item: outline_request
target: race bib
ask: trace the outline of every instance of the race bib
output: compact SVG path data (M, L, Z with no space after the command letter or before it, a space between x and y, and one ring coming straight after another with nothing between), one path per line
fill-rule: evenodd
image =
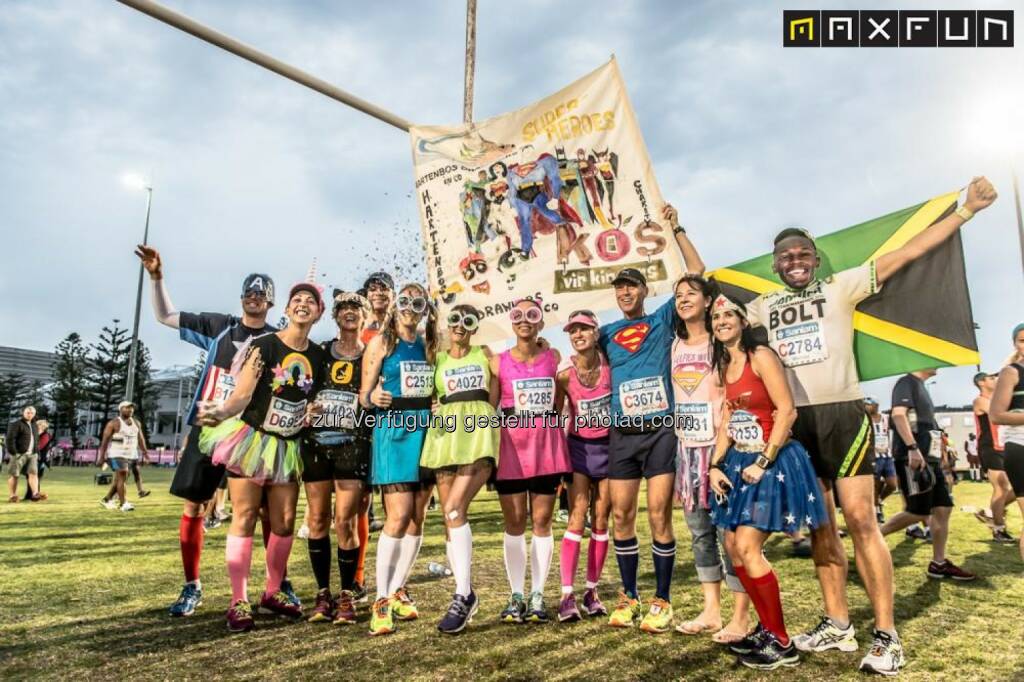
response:
M304 418L307 401L304 399L297 402L293 402L274 397L272 399L263 423L263 430L287 437L297 434L304 427Z
M715 436L712 413L712 404L708 402L690 402L680 403L676 402L675 407L676 425L679 432L685 440L696 442L706 442L714 440Z
M479 390L488 390L484 367L477 364L445 369L442 376L446 395L451 396L463 392Z
M817 363L828 359L829 355L824 333L820 319L777 329L771 346L778 354L783 364L789 368Z
M419 398L430 397L433 391L433 380L434 370L430 364L422 361L401 361L399 365L400 373L401 397L410 398Z
M229 373L221 370L217 375L213 390L213 394L210 399L218 404L223 404L233 392L236 386L235 377Z
M352 430L356 428L356 413L358 406L357 395L350 392L338 390L323 390L317 395L316 403L322 407L322 411L313 424L325 428Z
M543 413L553 411L554 407L555 379L550 377L522 379L513 380L513 398L515 410L521 413Z
M610 417L611 393L590 399L581 400L576 404L577 416L577 421L586 427L593 428L603 428L610 425Z
M737 410L732 413L729 424L729 434L737 450L745 452L761 452L764 448L765 442L763 430L755 415L745 410Z
M876 451L881 452L887 452L889 449L889 435L887 430L879 426L875 426L875 443Z
M930 440L928 455L928 457L935 459L941 459L943 452L943 447L942 432L937 430L929 430Z
M619 397L623 415L629 417L640 417L665 411L669 406L663 379L659 377L649 377L622 382L619 386Z

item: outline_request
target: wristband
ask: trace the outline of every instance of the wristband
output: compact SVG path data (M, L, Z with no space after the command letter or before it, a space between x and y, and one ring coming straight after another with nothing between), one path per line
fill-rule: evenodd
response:
M911 444L906 445L906 449L909 451L915 451L919 449L917 444L916 442Z
M681 225L678 225L673 228L673 234L686 234L686 232L685 228Z
M724 460L724 457L718 461L711 464L711 468L717 469L722 472L726 474L726 468Z
M974 217L975 213L969 209L964 205L955 210L955 214L962 218L966 222L970 220Z

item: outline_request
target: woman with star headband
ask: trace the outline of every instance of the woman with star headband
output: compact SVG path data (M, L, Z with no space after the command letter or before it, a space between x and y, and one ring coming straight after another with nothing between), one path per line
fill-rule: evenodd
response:
M302 470L299 439L307 423L307 415L322 381L323 350L309 340L309 331L325 310L318 285L302 281L291 288L285 313L288 323L285 329L256 338L240 354L244 359L235 376L235 390L222 404L204 403L199 407L199 423L203 425L199 445L201 452L211 454L213 463L226 466L233 516L226 543L226 562L232 588L232 604L226 616L228 630L241 633L255 628L247 592L247 583L251 564L253 532L264 495L268 502L271 532L266 548L267 582L259 606L274 613L296 619L302 616L301 608L291 603L281 586L292 544L299 480Z
M777 576L763 553L764 544L773 532L790 532L805 525L813 529L829 522L807 451L796 441L790 439L790 430L797 414L779 357L766 345L754 338L743 305L721 294L716 297L710 310L714 337L713 366L726 390L722 422L727 427L718 430L709 479L716 498L712 506L712 520L726 531L726 545L736 573L756 609L760 622L754 633L730 646L746 667L768 670L799 664L798 653L785 628Z

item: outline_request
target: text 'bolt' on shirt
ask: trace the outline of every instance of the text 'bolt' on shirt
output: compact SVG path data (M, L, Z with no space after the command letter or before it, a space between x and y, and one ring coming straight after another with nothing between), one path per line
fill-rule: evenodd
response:
M673 406L671 370L671 344L674 336L675 300L672 296L654 312L632 320L623 319L600 327L599 344L608 359L611 372L611 411L613 416L623 416L648 418L671 413Z
M765 325L770 345L779 356L785 368L785 374L797 407L863 399L855 359L853 318L856 306L862 301L880 290L875 271L876 262L872 261L813 282L806 288L798 291L787 288L764 293L746 306L751 325Z

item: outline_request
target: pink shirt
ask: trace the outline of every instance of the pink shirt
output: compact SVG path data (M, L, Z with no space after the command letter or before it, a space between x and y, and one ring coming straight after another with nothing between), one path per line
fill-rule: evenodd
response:
M689 345L677 337L673 342L671 354L672 380L676 419L676 431L682 445L686 447L700 447L714 444L721 417L724 391L712 369L712 351L710 343Z
M568 434L590 439L607 437L609 432L611 388L610 368L603 356L600 356L600 365L598 378L594 387L588 387L580 382L575 362L568 369L567 395L570 408L570 420L568 426Z
M564 431L553 414L557 367L554 350L549 349L540 353L530 365L513 359L509 349L499 355L499 378L501 389L500 408L513 409L519 414L520 424L514 427L501 427L500 453L497 475L497 480L516 480L570 472L571 467ZM505 420L513 418L506 415Z

